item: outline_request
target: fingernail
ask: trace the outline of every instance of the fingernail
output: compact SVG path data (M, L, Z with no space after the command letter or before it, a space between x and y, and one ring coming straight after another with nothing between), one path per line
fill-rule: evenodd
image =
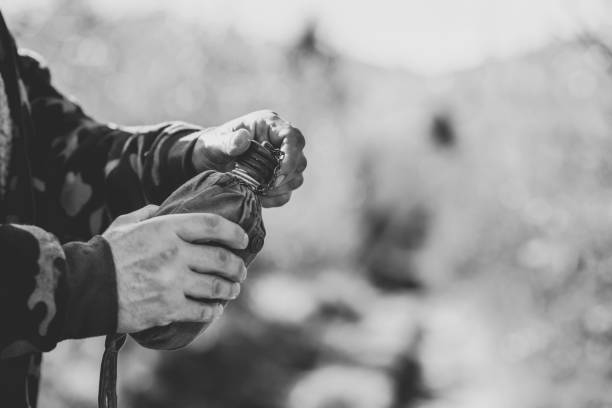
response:
M233 283L232 285L230 297L233 299L237 298L239 294L241 289L240 284L236 283Z
M242 248L242 249L246 249L248 246L249 242L249 238L248 234L245 233L243 237Z
M241 282L245 280L247 276L248 271L245 265L243 265L242 268L240 279Z
M217 304L214 309L213 314L213 318L218 318L223 314L224 310L224 309L223 305L219 304Z
M285 179L286 177L285 175L281 175L279 176L278 176L274 184L274 187L277 188L280 186Z

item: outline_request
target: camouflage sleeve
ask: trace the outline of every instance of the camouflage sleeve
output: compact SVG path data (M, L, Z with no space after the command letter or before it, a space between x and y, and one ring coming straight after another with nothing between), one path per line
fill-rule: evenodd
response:
M61 339L87 337L110 333L116 329L117 305L114 263L108 243L101 237L91 237L104 229L115 216L134 210L148 203L158 203L195 172L191 164L191 153L199 127L177 122L134 128L123 128L98 122L90 117L72 100L59 93L52 84L49 70L32 54L20 53L18 70L21 82L22 100L27 101L32 121L24 120L24 125L33 127L27 147L33 182L37 227L12 224L0 225L0 259L3 266L0 271L0 359L16 356L35 350L48 351Z
M26 225L6 224L0 226L0 258L4 266L0 275L0 292L0 321L3 327L0 331L0 360L36 351L47 351L53 348L58 341L69 338L81 338L115 332L117 321L117 299L114 266L108 244L102 237L96 237L86 243L72 243L62 246L55 236L38 227Z
M191 159L191 153L195 144L194 134L202 128L180 122L169 122L151 126L133 127L121 127L96 121L86 114L75 101L63 95L52 85L50 73L39 57L28 52L20 51L20 72L30 105L36 139L32 141L31 154L32 171L36 183L45 193L40 195L47 213L40 214L42 223L48 229L70 239L87 239L107 226L112 218L139 208L149 203L159 204L175 189L195 174Z

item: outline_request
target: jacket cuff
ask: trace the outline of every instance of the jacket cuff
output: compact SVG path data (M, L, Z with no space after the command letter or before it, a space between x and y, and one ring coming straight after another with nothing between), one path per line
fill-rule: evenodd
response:
M89 337L114 333L117 327L118 301L115 267L110 246L102 236L96 236L87 243L79 242L74 242L64 245L64 250L66 257L66 271L63 278L59 281L58 294L60 298L63 291L65 301L64 306L65 313L60 324L60 339L72 339Z

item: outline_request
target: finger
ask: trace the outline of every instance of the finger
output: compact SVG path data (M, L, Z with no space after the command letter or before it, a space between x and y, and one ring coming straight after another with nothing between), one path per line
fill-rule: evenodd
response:
M183 280L184 288L184 294L197 300L212 300L216 299L221 300L231 300L236 298L240 292L240 284L216 276L194 273L196 272L189 271Z
M285 204L290 200L291 196L291 192L285 194L276 196L269 197L265 196L262 200L262 205L267 208L278 207L279 207Z
M299 173L286 184L289 189L294 190L300 187L304 182L304 178L302 174L300 173Z
M168 218L176 233L180 238L187 242L196 243L215 242L231 248L244 249L248 244L248 236L240 226L216 214L204 213L188 213L184 214L174 214L163 216ZM162 219L161 215L158 219Z
M176 321L193 322L211 322L221 316L224 310L224 306L219 303L205 303L192 299L186 298L184 307L182 307L180 312L177 312Z
M256 111L242 117L242 120L235 124L234 129L245 127L251 130L254 139L258 141L270 141L269 132L269 126L276 126L280 122L286 123L281 119L279 118L278 114L268 109L263 109L265 110ZM280 145L280 140L278 144Z
M213 274L230 280L234 282L242 282L246 278L247 272L246 267L242 259L227 249L222 247L206 245L188 245L186 252L186 263L193 271L202 274Z
M256 140L261 141L269 141L270 139L270 125L266 118L262 118L258 120L257 120L255 124L255 130Z
M306 157L302 154L299 159L296 168L296 172L299 173L303 173L304 171L307 167L307 161Z
M224 165L232 161L233 158L245 152L249 148L249 143L252 138L251 132L245 128L232 130L220 128L216 128L208 132L206 132L201 136L203 144L202 143L201 152L193 152L204 160L216 165Z
M265 113L260 117L264 120L266 128L264 132L268 134L268 139L274 146L280 146L283 142L284 136L278 133L283 129L293 128L292 127L291 123L287 121L282 118L276 113L272 111L264 111Z
M303 183L304 179L303 175L298 173L297 175L289 180L279 187L275 189L271 190L266 193L266 197L272 197L284 195L290 193L294 190L298 189Z
M302 174L305 169L307 165L307 160L304 155L300 153L297 162L297 164L293 172L290 173L284 177L280 180L277 178L275 185L278 187L284 187L288 184L291 184L295 186L296 182L293 180L301 180L296 183L300 184L293 188L294 189L298 187L302 184L303 180L303 176Z
M250 142L252 138L251 133L246 129L239 129L234 131L227 135L223 135L223 137L220 141L220 151L224 154L231 157L235 157L243 153L248 149Z
M273 190L270 195L278 195L293 191L298 188L302 185L304 181L304 176L300 173L298 173L284 183L278 190Z
M115 225L122 225L134 223L142 221L152 217L159 207L159 206L150 204L130 213L122 215L116 218L114 222Z
M272 133L283 139L282 140L280 148L285 154L280 167L275 185L277 187L281 185L287 178L289 176L296 172L297 172L298 164L304 165L305 163L302 158L303 156L303 149L305 144L305 140L301 132L297 129L293 127L284 127Z

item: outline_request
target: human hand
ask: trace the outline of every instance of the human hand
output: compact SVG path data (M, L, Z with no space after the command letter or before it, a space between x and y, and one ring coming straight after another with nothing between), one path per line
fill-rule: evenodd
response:
M158 206L150 205L137 211L118 217L102 235L110 244L116 268L118 299L118 333L136 332L155 326L162 326L175 322L209 322L220 316L223 311L222 302L236 298L240 291L240 284L246 277L246 268L241 258L216 243L228 248L245 249L249 238L239 226L218 215L201 213L164 215L151 218Z
M220 126L204 130L198 136L192 159L194 166L198 172L211 169L219 171L227 171L232 169L236 157L248 150L250 140L267 141L285 153L275 184L262 199L262 206L267 207L274 207L281 206L288 202L293 191L303 184L303 172L308 164L303 152L305 144L304 136L299 130L270 110L262 110L251 113L228 122Z

